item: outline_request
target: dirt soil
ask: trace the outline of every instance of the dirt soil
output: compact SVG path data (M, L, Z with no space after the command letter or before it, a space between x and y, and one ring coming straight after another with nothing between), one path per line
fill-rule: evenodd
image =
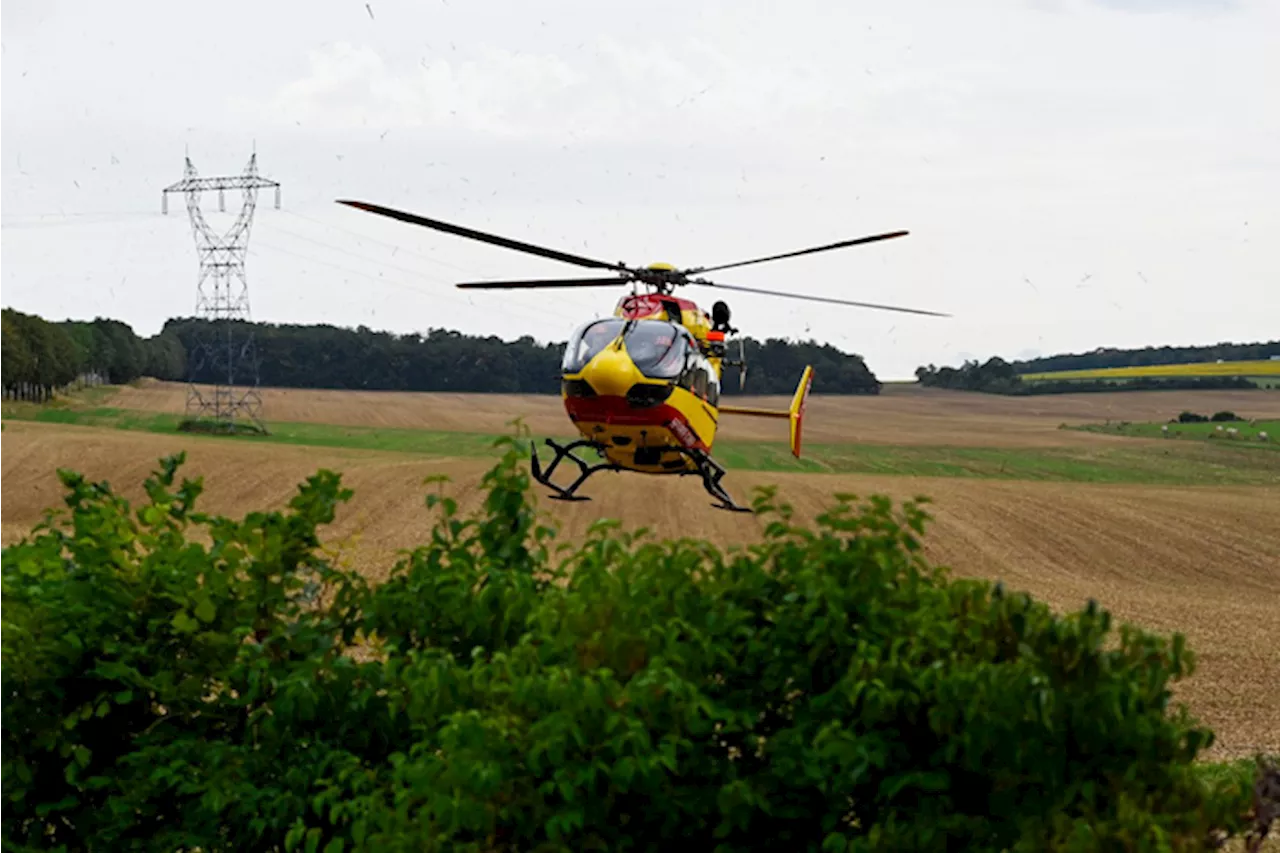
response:
M1280 751L1280 618L1280 488L1174 488L920 478L731 472L726 481L734 495L747 500L753 485L772 483L805 520L830 504L834 492L885 493L900 499L922 494L932 497L934 521L925 546L930 557L964 575L1000 579L1062 608L1077 608L1093 597L1119 617L1162 632L1183 631L1201 659L1198 671L1177 693L1220 735L1211 757L1245 756L1257 749ZM465 510L479 505L478 480L489 463L473 459L428 459L398 454L261 444L239 445L225 440L9 421L5 425L3 443L3 540L11 543L38 521L44 508L62 505L55 467L72 467L95 479L105 479L133 501L142 497L141 484L160 456L186 448L186 475L206 477L205 509L233 515L284 504L306 477L322 466L341 471L356 493L325 537L342 548L343 558L373 578L384 576L399 550L424 540L433 519L424 506L426 475L448 473ZM605 473L590 484L593 501L566 505L539 497L539 505L561 523L565 536L577 536L600 517L622 518L630 527L649 526L660 536L691 534L732 546L757 538L762 520L715 510L699 484L691 478L654 478ZM318 421L341 409L365 416L371 413L336 392L297 392L298 410L273 416L299 420L297 411L309 411ZM1091 400L1054 400L1057 411L1040 419L1089 418L1087 407L1108 405L1090 394ZM443 395L434 395L431 426L467 423L444 404ZM466 406L498 421L502 398L469 397ZM1129 394L1129 418L1143 417L1141 407L1158 408L1151 394ZM882 402L870 398L829 404L850 411ZM898 418L920 398L904 393L895 403ZM1262 414L1226 399L1213 403ZM130 400L157 399L151 391L133 394ZM390 420L396 409L389 401L383 411ZM1209 394L1202 394L1197 409L1204 412ZM415 426L401 413L396 425Z
M1280 418L1280 394L1263 391L1124 392L1013 398L913 386L887 385L880 396L810 396L803 435L807 443L845 443L998 447L1101 446L1135 439L1058 429L1059 425L1112 421L1163 421L1189 409L1207 415L1227 409L1249 418ZM507 434L510 420L520 415L536 435L567 436L575 434L557 395L468 394L270 389L261 391L266 420ZM149 382L140 387L124 388L102 405L149 411L183 413L187 387L180 383ZM786 441L786 422L724 415L718 438L730 440ZM724 398L726 404L787 409L791 399L785 396Z

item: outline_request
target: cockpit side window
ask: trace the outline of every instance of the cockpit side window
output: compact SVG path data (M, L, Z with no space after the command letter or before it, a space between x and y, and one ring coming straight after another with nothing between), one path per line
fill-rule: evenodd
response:
M709 360L699 352L695 352L690 355L685 369L677 380L677 384L692 392L701 399L705 400L713 405L718 405L721 390L719 378Z

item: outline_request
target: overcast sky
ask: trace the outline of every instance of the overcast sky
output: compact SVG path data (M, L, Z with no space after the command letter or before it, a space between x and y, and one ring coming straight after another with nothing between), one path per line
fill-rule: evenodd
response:
M611 261L705 266L900 228L910 237L721 273L731 283L953 312L950 320L731 293L736 325L752 337L811 337L863 355L881 378L908 378L917 365L1126 346L1276 339L1280 332L1280 4L1274 0L911 0L835 3L812 0L619 3L413 0L181 3L4 0L2 29L3 305L57 319L113 316L146 335L194 309L197 255L181 197L161 216L161 189L181 178L186 151L202 176L239 174L255 145L261 174L283 183L281 210L261 194L247 262L254 319L408 330L439 328L562 341L581 320L609 313L623 290L543 291L538 295L454 291L452 282L489 277L583 275L585 270L382 219L333 204L338 197L363 199ZM228 193L226 216L210 194L202 204L216 228L228 226L241 198ZM709 306L717 292L691 286L681 292Z

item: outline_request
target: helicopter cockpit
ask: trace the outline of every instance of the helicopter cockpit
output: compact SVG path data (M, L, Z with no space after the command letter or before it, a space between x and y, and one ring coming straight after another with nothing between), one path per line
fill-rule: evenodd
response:
M631 322L624 338L627 354L644 376L655 379L676 379L686 366L687 358L691 352L697 352L697 345L687 330L670 322L661 320L640 320ZM574 332L566 347L562 363L562 371L568 373L577 372L622 333L628 322L623 318L610 317L586 323Z
M719 377L689 331L680 325L664 320L639 320L629 322L623 318L611 317L585 323L575 331L566 346L561 366L564 373L575 373L583 369L587 363L625 331L624 340L628 356L644 376L651 379L671 381L714 405L718 405L720 390Z

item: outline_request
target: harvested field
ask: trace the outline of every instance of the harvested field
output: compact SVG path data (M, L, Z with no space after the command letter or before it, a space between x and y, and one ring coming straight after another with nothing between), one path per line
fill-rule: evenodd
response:
M1166 377L1234 376L1247 377L1280 376L1280 361L1256 360L1147 365L1091 369L1082 369L1022 374L1023 381L1048 381L1064 379L1125 379L1143 377Z
M1243 756L1258 748L1280 751L1280 645L1280 608L1274 605L1280 580L1280 489L1269 487L1198 488L905 477L732 472L726 483L744 499L753 485L773 483L804 519L828 505L834 492L885 493L900 498L928 494L936 519L927 538L929 556L965 575L1001 579L1058 607L1075 608L1092 596L1120 617L1163 632L1184 631L1200 656L1200 671L1180 689L1180 697L1220 733L1213 757ZM206 477L205 509L230 514L283 505L306 476L323 466L339 470L357 494L325 536L332 545L344 541L347 558L373 578L384 574L397 550L420 542L433 520L423 505L423 478L436 472L450 474L465 511L479 505L476 483L488 464L482 460L429 458L395 453L236 442L85 427L5 421L3 467L3 537L8 544L39 519L42 509L61 504L54 468L72 467L95 479L106 479L132 499L141 497L141 482L161 455L186 448L186 475ZM602 474L591 485L592 502L566 505L540 498L539 505L562 522L565 536L578 536L599 517L622 518L628 526L705 536L729 546L756 537L761 520L716 511L696 481ZM906 407L927 405L929 395L916 392L830 402L835 409L893 403L907 423ZM1057 419L1072 411L1085 420L1104 395L1087 395L1092 399L1062 398L1045 434L1058 434ZM483 405L501 430L500 398L467 397L467 404ZM1156 393L1124 395L1134 420ZM156 389L130 390L129 406ZM1238 400L1211 404L1251 411ZM1027 407L1027 401L996 399L993 403ZM1204 392L1194 395L1200 410L1210 405ZM332 391L332 405L341 408L344 395ZM971 416L977 432L982 421L976 411Z
M890 445L942 445L984 447L1103 447L1117 438L1058 429L1061 423L1080 424L1102 421L1163 421L1187 409L1208 414L1226 409L1248 418L1280 418L1280 394L1263 391L1166 391L1101 393L1014 398L905 385L887 385L879 396L811 396L806 415L804 440L815 443L874 443ZM573 433L559 398L555 396L263 389L264 416L269 420L506 434L508 422L520 415L536 435L568 436ZM185 384L149 382L140 387L124 388L100 404L131 410L180 413L185 409ZM766 420L725 416L719 437L730 440L786 441L785 424ZM732 397L735 405L787 408L790 397Z

